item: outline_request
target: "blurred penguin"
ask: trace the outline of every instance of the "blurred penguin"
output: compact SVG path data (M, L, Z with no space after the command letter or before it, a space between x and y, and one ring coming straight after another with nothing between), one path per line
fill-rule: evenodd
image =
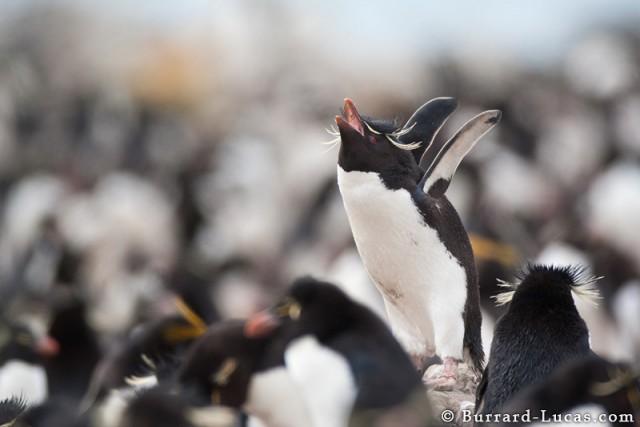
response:
M48 384L46 372L43 363L46 358L55 355L59 350L59 344L48 335L35 332L26 325L0 318L0 399L10 398L14 396L21 396L30 404L38 404L46 400L48 396Z
M287 342L284 354L287 369L297 385L308 406L315 425L345 426L350 425L373 425L374 421L399 408L419 407L422 413L405 412L421 419L430 417L430 408L421 380L410 359L384 322L368 308L354 301L335 285L312 278L307 277L296 280L274 310L257 314L247 321L247 332L251 335L260 335L273 328L273 324L282 324ZM421 402L418 406L411 403L415 400Z
M594 354L570 362L558 369L546 379L530 387L509 402L504 408L505 413L514 414L530 414L531 419L542 418L542 410L546 410L545 417L550 419L553 414L578 414L585 405L596 405L598 414L615 415L618 422L612 422L613 425L630 425L624 418L630 415L636 420L636 426L640 417L640 374L628 363L613 363ZM522 425L526 422L519 422L514 425Z
M247 414L258 419L267 427L292 427L304 425L312 425L306 404L284 365L284 341L279 335L280 330L274 322L266 334L266 327L259 333L247 333L245 321L237 320L229 320L212 325L206 333L195 342L187 353L176 375L179 386L190 388L198 399L244 411Z

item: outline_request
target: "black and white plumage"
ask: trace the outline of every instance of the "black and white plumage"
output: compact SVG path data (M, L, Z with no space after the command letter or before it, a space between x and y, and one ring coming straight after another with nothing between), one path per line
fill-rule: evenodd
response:
M46 372L43 364L46 358L57 354L59 347L58 343L49 336L37 334L27 325L0 318L0 399L6 399L15 396L22 396L30 404L38 404L44 402L48 396L48 381Z
M419 162L437 132L458 104L453 98L437 98L423 105L402 128L385 122L360 116L351 100L345 100L344 117L336 116L341 143L338 164L338 182L357 248L370 275L383 296L390 323L394 333L420 369L426 357L437 355L444 360L445 370L441 380L445 383L456 382L457 361L467 360L479 376L485 359L481 341L481 321L476 270L470 242L461 220L445 193L459 163L479 139L500 120L500 111L486 111L467 122L443 147L425 173Z
M184 359L176 374L177 383L192 390L197 399L242 410L270 427L293 427L303 425L311 425L307 408L284 365L284 341L279 340L277 332L273 331L264 336L245 333L246 326L244 321L229 320L212 325L206 333L196 341L185 355Z
M260 313L248 321L249 330L270 329L274 322L283 322L280 333L285 337L287 344L284 354L286 366L305 399L310 410L314 425L346 426L351 418L366 412L370 414L380 413L403 404L419 395L422 399L424 409L429 408L420 379L409 358L384 322L368 308L353 301L335 285L308 277L296 280L276 308L274 313Z
M510 303L506 313L496 322L489 360L477 390L476 412L483 414L492 414L501 412L503 406L527 386L537 383L546 378L556 369L572 359L590 355L589 333L584 320L580 317L571 294L594 296L596 292L586 288L597 279L586 276L583 269L575 267L560 267L540 265L529 265L519 285L503 284L511 290L497 296L498 303Z

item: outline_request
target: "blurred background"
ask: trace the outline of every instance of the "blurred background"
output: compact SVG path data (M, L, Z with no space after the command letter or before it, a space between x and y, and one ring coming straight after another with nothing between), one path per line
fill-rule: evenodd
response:
M92 348L85 371L90 372L102 353L141 322L171 312L170 296L181 295L208 323L223 318L243 318L268 305L296 276L306 273L333 280L382 313L380 302L357 255L336 183L337 149L322 145L345 97L351 98L365 116L406 119L425 101L438 96L456 96L461 103L435 143L440 145L466 121L483 109L502 109L502 122L477 145L461 166L448 193L471 233L480 275L488 346L492 322L500 313L489 296L497 294L496 278L508 280L529 261L580 264L601 278L599 309L579 302L590 327L595 351L615 359L640 358L640 9L636 0L599 1L477 2L368 1L206 0L156 1L2 0L0 19L0 279L2 314L7 319L25 317L58 340L68 359Z

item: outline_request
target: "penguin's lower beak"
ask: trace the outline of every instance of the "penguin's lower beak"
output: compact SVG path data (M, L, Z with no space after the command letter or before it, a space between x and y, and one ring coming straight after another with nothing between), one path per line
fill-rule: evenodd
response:
M244 335L248 338L260 338L268 336L281 324L280 319L272 313L268 311L263 311L255 314L246 321L244 328Z
M336 116L336 123L339 129L342 131L348 128L350 128L357 131L360 135L364 136L364 129L362 120L353 102L348 97L344 101L344 118L340 116Z

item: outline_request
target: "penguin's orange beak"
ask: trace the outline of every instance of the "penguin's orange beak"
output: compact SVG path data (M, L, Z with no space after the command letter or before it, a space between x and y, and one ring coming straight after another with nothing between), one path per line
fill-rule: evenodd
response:
M357 110L352 100L347 97L344 101L344 118L340 116L336 116L336 123L339 129L343 129L347 127L347 126L357 131L360 135L364 136L364 131L362 119Z

